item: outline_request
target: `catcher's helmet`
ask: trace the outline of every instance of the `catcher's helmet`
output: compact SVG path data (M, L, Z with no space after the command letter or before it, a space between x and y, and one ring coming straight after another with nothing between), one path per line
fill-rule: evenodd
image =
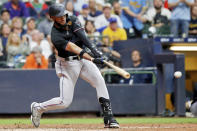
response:
M49 15L52 16L60 17L65 15L69 12L68 11L67 12L62 4L56 4L58 3L51 5L49 8Z

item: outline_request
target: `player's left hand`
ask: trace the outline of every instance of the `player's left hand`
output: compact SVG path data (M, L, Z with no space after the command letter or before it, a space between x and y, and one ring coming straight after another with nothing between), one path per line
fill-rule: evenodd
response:
M96 64L104 64L104 61L105 59L101 57L99 58L93 58L92 62Z
M104 54L96 48L93 48L91 51L96 59L97 58L98 58L102 56Z

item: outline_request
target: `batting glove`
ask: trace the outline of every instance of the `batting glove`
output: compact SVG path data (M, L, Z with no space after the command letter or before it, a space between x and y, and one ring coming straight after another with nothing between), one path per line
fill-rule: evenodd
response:
M93 48L91 51L96 59L97 58L98 58L102 56L104 54L96 48Z
M104 64L104 60L106 59L102 58L93 58L92 61L93 63L98 64Z

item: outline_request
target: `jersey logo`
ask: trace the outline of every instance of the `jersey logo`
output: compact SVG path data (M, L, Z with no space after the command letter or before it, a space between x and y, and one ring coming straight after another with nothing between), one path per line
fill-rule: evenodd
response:
M70 26L72 25L72 21L70 21L66 24Z

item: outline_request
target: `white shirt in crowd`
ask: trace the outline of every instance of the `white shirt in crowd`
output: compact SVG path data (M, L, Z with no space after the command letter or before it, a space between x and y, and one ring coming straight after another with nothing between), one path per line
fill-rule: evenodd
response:
M153 21L155 16L156 16L156 9L154 8L150 8L144 16L148 21L152 22ZM161 9L161 14L162 16L166 16L168 19L169 21L171 17L171 12L167 9L163 7Z
M85 23L86 21L82 15L79 15L78 18L83 28L84 26L85 28ZM88 15L87 20L93 21L96 20L92 17Z
M48 41L44 39L43 39L40 44L39 46L40 46L42 50L42 55L44 55L47 60L49 57L52 53L51 47ZM30 46L31 52L32 50L35 46L38 46L38 45L35 41L31 41Z
M73 1L74 10L78 12L80 12L82 9L83 4L86 4L88 2L85 0L76 0L75 2Z
M102 27L110 25L109 24L109 22L104 15L103 13L102 15L98 16L95 20L95 25L96 29L102 28ZM117 20L118 25L120 28L124 28L123 27L122 21L121 21L119 16L115 15L112 14L110 18L113 17L115 17Z

